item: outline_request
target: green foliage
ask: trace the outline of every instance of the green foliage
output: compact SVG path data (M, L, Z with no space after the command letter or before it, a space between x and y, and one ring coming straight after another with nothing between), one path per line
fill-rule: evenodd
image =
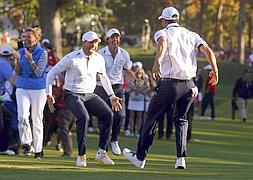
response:
M163 2L159 1L146 0L145 3L143 1L139 0L134 0L130 1L126 0L116 0L118 1L109 0L108 4L108 8L112 9L113 10L113 14L117 17L117 21L113 22L115 26L126 32L131 34L136 34L141 33L141 27L143 23L145 18L149 19L151 23L150 24L154 27L155 27L159 26L157 22L157 17L160 15L162 7L162 3Z
M38 0L27 0L19 1L11 0L7 0L5 4L3 4L4 6L2 9L3 13L7 15L10 19L14 21L14 25L15 27L19 28L20 24L18 24L15 20L20 17L23 19L24 19L24 24L31 25L38 25L39 23L38 18L39 20L38 13L39 5ZM17 24L15 24L16 22Z
M83 1L77 0L73 0L71 1L66 1L66 3L61 6L61 8L62 22L66 22L67 23L72 22L77 18L81 17L86 14L101 14L101 12L102 10L94 5L94 4L87 3L83 3Z

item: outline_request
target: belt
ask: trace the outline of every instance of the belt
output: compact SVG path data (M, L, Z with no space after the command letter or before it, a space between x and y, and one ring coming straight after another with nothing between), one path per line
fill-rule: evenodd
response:
M188 82L192 80L190 79L191 80L187 79L183 80L184 79L180 79L166 78L161 78L161 81L176 82Z

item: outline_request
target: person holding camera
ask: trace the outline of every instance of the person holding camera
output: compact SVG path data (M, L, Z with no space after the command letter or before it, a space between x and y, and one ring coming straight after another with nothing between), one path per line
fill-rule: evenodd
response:
M18 64L17 73L19 76L16 83L17 88L16 93L18 115L19 125L19 132L21 144L24 151L24 155L27 156L31 155L31 149L33 145L35 152L35 158L41 159L43 155L42 147L43 143L43 112L46 101L46 83L45 70L47 65L48 57L47 51L42 48L39 44L42 34L41 29L37 27L33 28L30 27L25 30L25 47L19 49L20 58ZM31 116L32 124L33 128L31 128L29 120L30 112L31 108Z

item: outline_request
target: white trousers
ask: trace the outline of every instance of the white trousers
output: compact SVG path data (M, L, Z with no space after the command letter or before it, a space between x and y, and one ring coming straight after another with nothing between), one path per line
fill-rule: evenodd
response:
M46 101L46 93L45 89L37 90L32 90L17 88L16 93L17 105L18 117L19 125L18 125L21 144L22 145L27 144L31 145L32 142L35 150L35 154L42 151L43 139L43 112ZM31 109L32 130L31 128L29 120L30 112L30 107Z
M248 101L249 100L245 99L239 97L237 98L239 106L239 111L241 120L245 119L243 118L247 119L247 113L248 105Z

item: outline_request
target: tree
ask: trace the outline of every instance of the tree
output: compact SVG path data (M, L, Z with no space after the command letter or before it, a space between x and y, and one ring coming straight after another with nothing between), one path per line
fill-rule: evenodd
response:
M39 9L40 15L40 23L43 33L44 37L50 39L57 52L57 54L61 59L62 55L61 30L61 17L59 8L60 6L61 1L59 0L53 0L55 1L49 0L40 0L40 11Z
M198 22L199 20L198 26L199 24L198 28L200 35L203 35L203 24L206 18L205 19L206 10L207 12L207 7L209 3L209 0L200 0L200 10L198 16Z
M252 49L252 37L253 21L253 10L252 12L253 6L253 1L250 1L249 4L249 9L248 7L247 12L248 16L247 14L248 29L248 48L251 49Z
M244 64L245 58L245 41L243 31L244 30L245 18L246 1L247 0L240 0L239 18L238 21L238 57L240 64Z
M223 40L221 33L223 27L221 22L223 7L223 2L224 4L223 0L219 0L217 11L216 21L215 24L215 28L214 33L215 35L213 39L214 39L214 42L213 42L215 46L215 47L219 48L223 48L224 47Z
M73 21L77 18L83 16L84 14L88 14L92 12L92 13L97 14L101 12L101 10L94 5L93 2L88 3L84 3L84 1L76 0L69 1L67 0L40 0L40 24L42 28L45 37L50 39L55 47L57 52L58 57L62 57L62 39L61 34L62 22L66 22L67 23L71 21Z

